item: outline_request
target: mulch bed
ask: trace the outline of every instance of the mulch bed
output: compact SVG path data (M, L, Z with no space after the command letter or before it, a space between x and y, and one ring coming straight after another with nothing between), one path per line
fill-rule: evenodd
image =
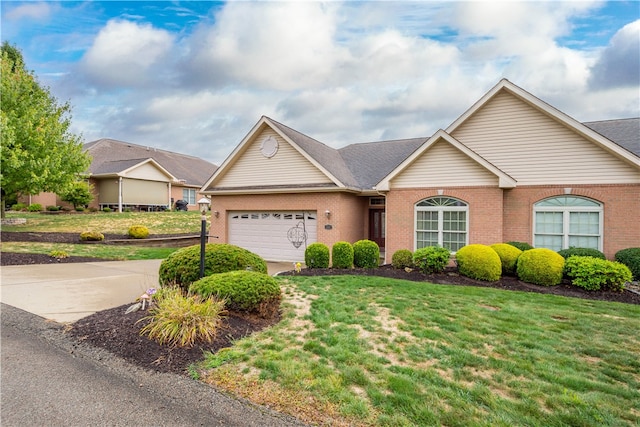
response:
M278 322L280 317L265 319L243 313L229 312L217 337L212 343L198 343L192 348L184 349L161 346L138 333L145 322L137 322L148 314L148 310L125 314L126 309L132 304L128 304L123 306L105 310L84 318L72 324L68 332L77 339L105 349L141 367L161 372L185 373L189 365L202 359L203 351L215 352L223 348L231 346L233 341L265 328ZM440 274L424 275L418 270L407 271L386 265L376 269L304 269L296 275L308 276L349 274L355 275L387 277L421 282L426 281L437 284L473 286L494 288L506 290L552 294L569 297L617 302L640 305L640 295L628 290L621 292L587 291L565 282L557 286L547 287L523 282L514 277L504 277L496 282L487 282L471 279L456 273L454 269L450 269ZM107 261L103 259L81 257L69 257L58 261L48 255L7 253L3 252L0 257L1 265L15 265L60 262L84 262ZM0 237L2 241L26 241L68 243L80 243L77 233L25 233L1 232ZM104 239L122 239L128 237L120 235L107 235ZM286 272L282 275L292 274L294 272Z

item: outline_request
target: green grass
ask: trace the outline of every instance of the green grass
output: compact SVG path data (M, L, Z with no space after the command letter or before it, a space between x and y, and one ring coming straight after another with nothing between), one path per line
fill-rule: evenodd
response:
M436 285L373 277L280 277L285 292L283 321L266 331L239 341L232 348L207 356L201 377L210 383L312 422L336 425L424 426L437 425L462 426L568 426L631 426L640 424L640 306L482 288Z
M129 246L119 245L87 244L36 243L26 242L2 242L2 252L33 253L49 254L53 251L64 251L70 256L77 256L103 258L118 260L134 260L157 259L164 259L179 248L157 247L144 247L136 245Z
M37 213L17 212L7 212L6 218L27 218L27 223L23 225L3 225L3 231L55 232L71 232L96 231L106 234L121 234L126 235L130 226L135 225L142 225L148 228L151 234L199 234L201 225L200 213L196 211L177 211L175 212L139 212L107 213L101 212L74 214L76 213L54 215Z
M23 225L7 225L2 227L3 231L14 232L31 232L36 233L55 232L75 233L79 234L84 231L96 231L105 234L119 234L126 235L130 226L135 225L142 225L148 228L151 234L200 234L201 217L199 212L181 212L166 212L144 213L140 212L110 213L97 212L93 213L49 215L45 214L21 212L7 212L7 218L27 218L27 223ZM49 254L53 251L65 251L71 256L84 256L124 260L153 259L164 259L177 248L144 247L139 244L129 246L93 244L68 244L13 242L2 242L2 252L41 253Z

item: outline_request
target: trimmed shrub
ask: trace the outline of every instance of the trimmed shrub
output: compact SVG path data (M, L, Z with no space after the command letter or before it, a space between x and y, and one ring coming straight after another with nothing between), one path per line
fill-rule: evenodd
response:
M502 268L502 273L505 275L515 275L517 259L523 251L512 245L504 243L489 245L498 255L500 257Z
M511 241L510 242L506 242L506 244L513 246L521 250L521 251L525 251L533 249L533 246L525 242Z
M214 296L226 300L227 306L230 310L253 312L265 318L271 317L277 313L282 296L278 282L272 276L250 271L234 271L225 273L214 274L190 284L189 291L204 297Z
M414 268L413 258L413 254L410 250L406 249L400 249L395 252L392 256L392 266L397 269Z
M104 207L102 210L102 212L109 213L112 211L111 208L107 207Z
M588 256L573 255L566 259L564 270L566 275L571 279L573 285L589 290L605 290L620 291L624 290L625 283L631 281L633 276L628 267L621 263L604 259Z
M104 240L104 236L103 234L99 232L89 231L85 231L80 234L80 240L83 241L102 241Z
M614 259L619 262L627 266L631 271L633 276L633 280L640 280L640 248L627 248L619 251L614 255Z
M450 252L445 248L434 246L428 246L416 250L413 255L413 264L425 274L437 273L442 272L448 263L450 258Z
M50 212L60 211L60 207L58 206L57 206L50 205L46 207L46 210Z
M571 247L568 249L564 249L557 252L565 259L565 260L572 256L585 256L597 258L601 259L606 260L606 256L600 250L589 248L585 248Z
M30 212L39 212L43 210L42 206L43 205L35 203L37 204L30 204L27 209Z
M62 259L70 257L68 256L70 255L66 252L61 250L52 250L48 255L59 260Z
M353 246L348 242L344 241L340 241L335 243L332 248L332 268L338 268L349 269L353 267L354 257L354 253Z
M24 203L17 203L13 205L12 205L11 209L14 211L23 211L27 209L27 205Z
M140 335L146 335L159 344L180 347L191 347L198 341L212 342L220 329L222 317L225 313L225 301L214 298L204 298L199 295L185 296L178 287L165 290L156 297L156 306L150 309L150 315L143 318L137 322L150 321L140 331Z
M500 279L502 270L502 266L501 259L496 251L489 246L480 244L471 244L460 248L456 253L456 260L458 265L459 273L465 276L479 280L492 281L496 281Z
M305 263L308 268L328 268L330 259L330 252L328 246L320 242L316 242L311 244L306 248L305 253Z
M378 244L370 240L361 240L353 243L353 249L354 257L353 262L355 267L364 268L376 268L379 266L380 258L380 250Z
M205 247L204 275L209 276L213 274L222 273L239 270L249 270L265 274L267 273L267 266L265 261L259 256L247 250L234 245L208 243ZM200 279L200 245L187 246L174 252L162 261L159 270L159 280L161 285L175 285L187 290L190 284Z
M142 225L132 225L128 230L128 236L135 239L144 239L148 237L149 235L149 231L147 227Z
M556 252L552 250L544 248L538 248L525 251L518 258L516 271L519 279L527 282L545 286L553 286L561 283L563 276L563 270L565 261L563 257Z

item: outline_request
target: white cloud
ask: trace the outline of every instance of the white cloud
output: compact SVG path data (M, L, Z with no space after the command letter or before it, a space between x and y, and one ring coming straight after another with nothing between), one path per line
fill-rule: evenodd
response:
M163 67L163 61L168 58L173 46L173 36L166 31L153 28L150 24L139 24L127 21L117 20L111 20L99 33L91 46L83 57L82 68L89 80L100 86L114 87L121 86L145 85L145 82L153 81Z
M9 10L7 13L6 8L6 2L3 7L5 10L6 18L13 20L18 20L28 18L38 20L43 20L48 18L52 11L51 5L45 2L40 2L36 3L26 3Z

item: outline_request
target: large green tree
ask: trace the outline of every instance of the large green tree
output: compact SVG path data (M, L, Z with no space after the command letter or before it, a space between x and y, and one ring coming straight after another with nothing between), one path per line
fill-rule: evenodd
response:
M1 152L0 185L3 194L1 212L4 217L4 195L31 195L49 191L59 193L63 192L73 184L79 175L87 170L91 159L83 152L81 137L69 132L71 120L69 103L60 104L50 93L49 89L39 83L33 72L27 70L21 52L15 47L4 41L1 48L1 85L0 132Z

